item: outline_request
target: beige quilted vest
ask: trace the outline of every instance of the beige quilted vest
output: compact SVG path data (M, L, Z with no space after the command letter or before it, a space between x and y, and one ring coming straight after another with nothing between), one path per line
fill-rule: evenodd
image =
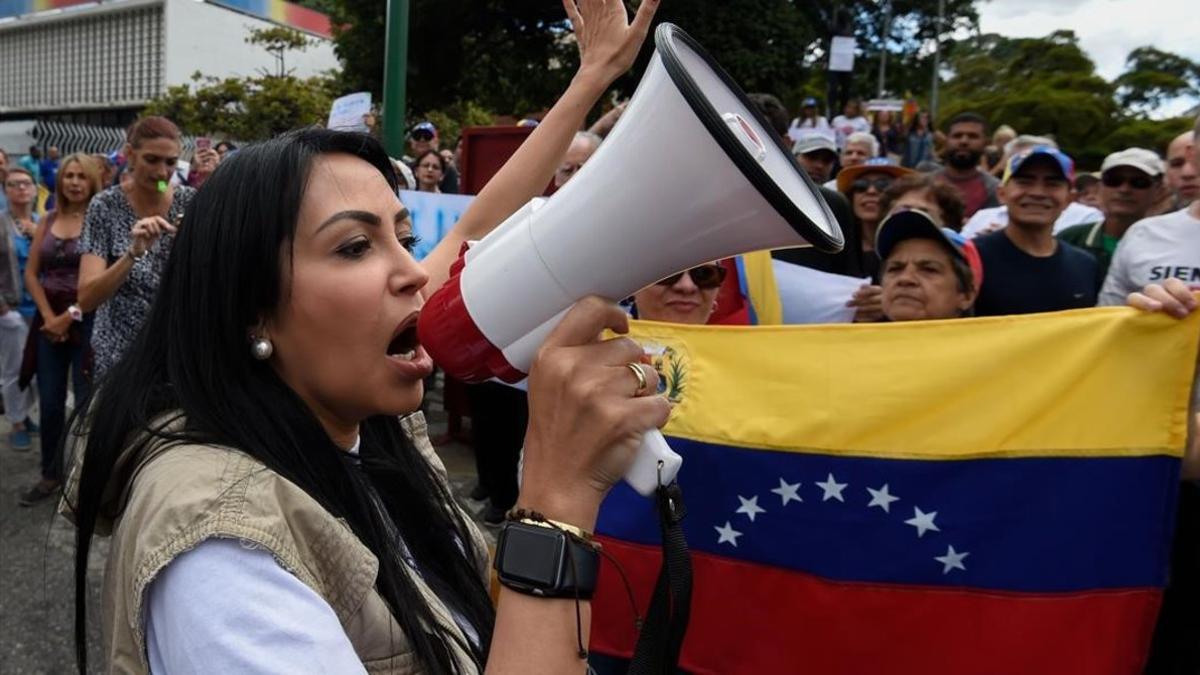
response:
M368 673L420 673L411 646L374 587L379 562L342 521L332 516L298 487L242 452L217 446L181 445L150 449L139 458L121 458L118 471L132 477L122 494L105 494L105 515L97 526L97 534L112 532L112 544L104 579L102 620L108 672L148 673L143 614L147 588L156 575L177 556L210 537L241 538L270 551L280 563L330 604ZM428 441L424 417L420 411L401 420L404 431L445 481L445 469ZM448 631L462 635L447 609L417 574L413 578L438 620ZM71 518L81 453L76 454L61 510ZM477 561L481 577L487 578L486 546L472 524L470 533L483 556ZM471 672L471 658L455 644L451 647L464 672Z

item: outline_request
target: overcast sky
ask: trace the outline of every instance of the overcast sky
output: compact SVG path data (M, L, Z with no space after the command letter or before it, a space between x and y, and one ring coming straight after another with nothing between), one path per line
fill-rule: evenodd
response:
M1197 0L986 0L978 5L981 30L1013 37L1040 37L1059 29L1074 29L1082 47L1095 62L1100 75L1111 81L1123 71L1125 59L1130 51L1140 46L1150 45L1200 61L1200 14ZM1195 105L1197 100L1176 100L1160 112L1177 114Z

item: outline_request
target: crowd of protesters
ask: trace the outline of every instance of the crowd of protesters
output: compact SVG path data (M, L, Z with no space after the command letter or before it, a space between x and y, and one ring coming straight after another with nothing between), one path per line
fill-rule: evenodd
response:
M1126 303L1177 313L1193 305L1189 291L1200 289L1200 124L1162 148L1129 147L1107 156L1095 174L1080 172L1067 151L1036 129L992 128L985 114L960 113L937 128L927 112L867 111L853 99L830 122L815 99L805 99L794 119L774 96L759 93L752 98L829 205L843 231L846 247L837 255L814 256L811 251L775 251L783 261L866 280L845 302L857 322L926 320L1035 313ZM12 450L31 450L31 434L41 433L40 479L19 496L25 506L55 497L64 486L63 435L70 396L77 408L89 400L92 385L117 368L126 382L136 380L126 357L145 342L143 325L166 326L168 309L155 309L180 229L195 226L223 233L220 208L274 213L265 194L251 194L220 178L218 167L244 151L265 166L282 162L291 144L340 149L336 136L308 131L265 149L240 149L228 141L195 150L189 170L181 171L182 133L165 117L145 117L129 127L125 147L112 155L60 154L57 147L33 148L14 163L1 151L0 242L0 383ZM480 481L471 496L487 503L482 519L498 525L518 500L517 471L532 414L526 392L493 382L470 388ZM727 320L739 298L731 261L710 261L663 279L626 299L627 312L642 320L700 324ZM498 180L532 195L539 177L565 185L599 148L624 109L620 105L585 132L559 128L566 113L548 113L545 152ZM408 130L409 155L391 160L387 189L457 194L460 186L457 148L444 147L435 124L422 120ZM462 596L447 611L462 642L441 660L477 658L481 650L478 598ZM330 182L313 190L335 190L343 178L379 179L374 173L324 160ZM245 352L258 361L272 360L274 345L262 337L263 326L251 326ZM446 579L431 580L431 588L399 585L386 591L386 600L431 598ZM1187 465L1180 510L1197 507L1196 467ZM411 296L430 278L414 264L402 271ZM440 519L436 522L457 532L459 549L472 547L460 521ZM311 348L313 335L294 327L289 349ZM193 265L210 264L219 279L237 277L218 260L194 258ZM304 368L283 373L291 386L310 386ZM185 294L203 278L174 278L174 293ZM311 305L290 319L320 334L311 324ZM164 346L160 366L186 364ZM436 491L434 478L422 477L416 487L426 495ZM192 257L213 253L202 243L192 243ZM233 301L196 288L197 298ZM209 547L207 555L250 557ZM212 314L217 307L197 306L195 312ZM368 148L358 158L379 160ZM310 253L293 248L297 262ZM37 400L38 421L29 416ZM418 546L436 546L415 536ZM184 379L206 375L175 373ZM249 181L251 166L240 166Z

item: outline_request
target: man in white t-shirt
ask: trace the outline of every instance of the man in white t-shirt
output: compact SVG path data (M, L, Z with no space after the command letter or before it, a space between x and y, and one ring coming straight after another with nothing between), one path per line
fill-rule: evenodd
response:
M1130 227L1118 245L1099 297L1099 305L1123 305L1128 295L1152 283L1161 283L1169 278L1180 278L1193 290L1200 290L1200 200L1185 208L1175 212L1144 219ZM1200 172L1200 154L1193 143L1190 158L1192 165ZM1200 116L1194 130L1195 138L1200 139Z

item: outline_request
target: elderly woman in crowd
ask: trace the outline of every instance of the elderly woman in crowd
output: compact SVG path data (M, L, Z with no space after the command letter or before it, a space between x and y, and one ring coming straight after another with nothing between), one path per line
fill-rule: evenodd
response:
M908 173L897 180L885 191L879 201L879 212L891 213L899 209L916 209L930 215L939 226L955 231L961 228L965 208L961 197L956 189L934 180L928 174ZM878 321L884 316L882 304L882 286L876 283L862 285L847 304L856 308L854 320L860 322ZM863 252L867 262L878 263L881 254L874 250ZM980 279L975 280L977 290Z
M873 134L868 131L851 133L847 138L839 157L842 170L861 165L879 156L879 143Z
M982 276L982 265L972 243L953 230L943 227L928 213L906 207L897 207L880 226L876 241L876 250L882 259L880 300L883 319L894 321L946 319L970 315Z
M35 371L40 401L41 451L41 479L19 497L20 505L28 506L53 496L61 485L62 471L61 437L65 421L68 373L73 384L77 408L86 402L90 386L90 335L91 315L80 311L77 295L80 260L79 241L86 211L92 199L101 189L99 169L92 158L83 154L72 154L62 161L57 175L56 192L56 209L47 214L34 236L23 280L37 308L22 369L22 384L26 386Z

